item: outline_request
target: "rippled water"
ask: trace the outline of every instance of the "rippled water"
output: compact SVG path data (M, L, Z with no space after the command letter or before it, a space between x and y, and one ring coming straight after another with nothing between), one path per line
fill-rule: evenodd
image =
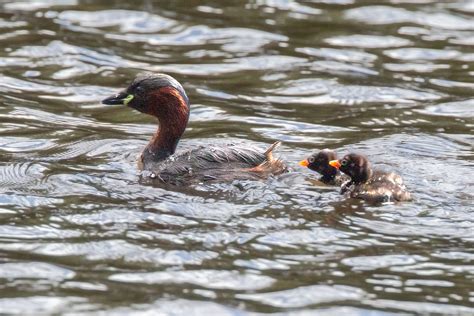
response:
M39 0L31 1L2 1L0 13L0 93L0 313L77 313L107 311L112 314L152 313L175 314L311 313L354 315L408 313L474 314L474 230L473 225L474 145L474 6L472 1L397 0L387 1L325 0L300 1L280 0L225 1L183 1L155 2L63 0ZM251 141L264 147L276 140L285 142L278 153L295 171L267 181L242 181L229 184L201 185L189 188L155 187L140 182L135 160L156 127L154 120L124 107L100 105L100 100L123 87L140 71L168 72L184 85L192 104L191 122L179 147L180 151L209 143ZM297 166L296 162L315 150L327 147L343 152L354 150L366 153L378 167L400 171L416 199L409 204L373 206L340 197L336 189L315 184L316 175Z

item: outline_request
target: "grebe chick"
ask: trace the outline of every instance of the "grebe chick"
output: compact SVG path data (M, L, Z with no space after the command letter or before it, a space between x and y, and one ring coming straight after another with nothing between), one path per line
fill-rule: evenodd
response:
M337 154L333 151L329 149L324 149L319 152L313 154L306 159L299 162L299 165L307 168L321 174L320 181L328 185L334 185L341 186L345 182L349 180L349 177L343 174L336 168L330 165L329 166L329 161L337 159Z
M350 181L342 185L341 193L349 192L350 196L354 198L358 198L373 202L406 201L411 200L411 196L403 183L401 176L392 172L389 173L377 170L373 170L367 158L362 155L351 153L338 160L333 160L328 163L350 177Z

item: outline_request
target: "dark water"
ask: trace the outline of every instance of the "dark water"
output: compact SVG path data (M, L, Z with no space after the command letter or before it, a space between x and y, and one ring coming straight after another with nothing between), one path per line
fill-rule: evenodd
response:
M365 315L399 313L474 314L474 230L473 225L474 167L474 2L421 0L361 1L350 0L150 1L37 0L0 2L0 244L0 313L34 314L104 312L115 314L212 314L281 313L333 315ZM125 86L140 70L170 73L183 84L192 102L191 122L179 147L180 151L208 143L249 141L264 147L278 139L284 142L278 153L296 172L262 182L252 181L181 188L163 188L140 184L135 159L156 127L153 119L123 107L101 105L98 101ZM365 152L378 167L400 171L416 199L412 202L399 205L369 206L359 201L345 200L334 189L314 185L315 175L295 164L311 152L324 147Z

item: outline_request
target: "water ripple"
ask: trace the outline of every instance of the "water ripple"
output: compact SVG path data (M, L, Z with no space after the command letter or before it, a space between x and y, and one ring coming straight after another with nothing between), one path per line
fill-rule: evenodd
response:
M0 278L5 279L11 280L16 279L43 279L53 281L60 281L73 278L76 274L71 270L60 267L54 265L41 262L20 262L14 263L4 263L0 264Z
M474 20L451 14L441 13L435 13L415 12L400 8L385 6L366 6L347 10L345 14L346 18L355 20L359 22L377 25L404 23L414 23L451 30L474 30Z
M271 306L283 308L294 308L327 303L345 301L359 301L365 297L366 293L357 288L346 286L313 285L313 286L295 288L295 289L267 293L245 294L240 294L236 295L237 298L245 300L253 300Z
M441 50L434 49L416 48L399 48L401 49L387 50L383 53L392 58L402 60L447 60L454 59L461 56L460 52L453 50L449 50L445 49Z
M105 34L106 38L116 40L126 41L131 43L138 42L144 42L156 46L162 45L191 46L197 46L207 44L219 44L224 51L233 52L247 51L250 52L255 51L272 42L284 42L289 39L285 36L279 35L261 31L243 28L211 28L201 25L197 25L185 29L180 32L171 34L149 35L131 34L129 33L125 35L119 34Z
M70 22L88 28L109 28L114 26L118 26L120 32L125 33L133 32L140 33L153 33L176 26L176 22L161 16L149 14L149 13L140 11L120 10L111 10L93 11L89 12L85 11L79 11L70 10L66 11L63 11L57 15L56 21L60 24L67 26Z
M354 85L343 85L330 81L314 79L304 79L290 82L284 87L272 91L275 96L257 97L253 97L253 101L279 103L286 103L290 102L310 104L327 104L331 103L352 105L367 102L400 103L416 103L413 101L426 101L439 99L442 96L434 93L391 87L360 86ZM307 91L314 91L313 93L321 95L311 96L299 96ZM279 94L284 96L276 96Z
M123 282L127 283L164 284L188 283L197 285L205 288L212 289L247 290L256 290L268 287L273 284L275 280L269 277L249 274L243 274L233 271L202 270L196 271L189 270L187 271L174 271L143 273L126 273L110 275L109 279L113 281Z
M409 40L397 37L391 36L385 36L363 35L351 35L347 36L338 36L330 38L325 39L325 42L335 46L342 46L364 48L388 48L393 47L408 46L413 44L413 42Z
M441 103L437 105L427 107L419 112L423 113L438 116L448 116L464 118L470 118L474 117L474 110L473 112L474 104L474 100L466 100L464 101L458 101L445 103Z
M70 6L77 5L77 0L35 0L31 1L26 2L22 1L17 1L12 3L8 3L4 4L4 8L8 10L17 11L35 11L35 10L48 8L56 6Z
M50 314L66 312L70 312L76 309L80 310L76 305L86 305L88 300L80 297L59 297L37 296L24 296L26 297L4 298L0 299L0 311L9 314Z

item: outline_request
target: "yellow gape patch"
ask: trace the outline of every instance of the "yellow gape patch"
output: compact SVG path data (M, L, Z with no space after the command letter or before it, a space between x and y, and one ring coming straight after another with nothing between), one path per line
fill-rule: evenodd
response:
M123 100L123 104L126 105L134 98L134 95L131 94L129 95L125 98Z

